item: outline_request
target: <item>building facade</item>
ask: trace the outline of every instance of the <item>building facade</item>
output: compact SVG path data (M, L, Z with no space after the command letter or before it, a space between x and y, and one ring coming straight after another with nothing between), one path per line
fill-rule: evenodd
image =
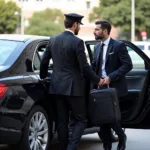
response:
M94 23L90 23L88 19L89 14L91 13L94 7L99 5L99 0L10 0L16 2L18 6L23 7L23 11L25 20L27 20L32 16L34 12L39 11L46 10L44 9L51 8L55 8L59 9L64 13L70 13L72 12L81 14L84 16L83 20L84 26L81 27L80 36L85 37L88 39L94 38L93 35ZM112 31L112 35L115 39L115 29L113 29Z

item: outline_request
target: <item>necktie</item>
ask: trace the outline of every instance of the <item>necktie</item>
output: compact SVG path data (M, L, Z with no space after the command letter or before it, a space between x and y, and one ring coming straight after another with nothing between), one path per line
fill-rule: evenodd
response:
M103 48L105 44L103 42L100 47L100 54L99 55L97 68L96 73L97 74L101 77L102 75L102 70L103 56Z

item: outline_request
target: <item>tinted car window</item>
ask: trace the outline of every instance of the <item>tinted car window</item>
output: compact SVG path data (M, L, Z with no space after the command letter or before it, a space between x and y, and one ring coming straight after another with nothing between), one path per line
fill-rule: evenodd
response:
M36 52L33 59L33 70L35 71L39 71L40 69L40 64L44 53L46 49L47 43L48 42L42 42L44 43L40 43L37 48L36 51ZM52 67L50 67L54 64L53 63L52 59L50 59L49 64L49 70L52 70Z
M130 47L126 46L129 54L131 58L133 65L133 69L145 69L145 65L144 61L139 54L138 54Z
M133 65L133 69L144 69L145 68L145 64L143 59L131 48L127 46L126 47L130 56L132 60ZM94 51L94 45L90 45L90 48L93 54Z
M36 52L35 54L33 64L34 71L35 70L40 70L40 60Z
M46 49L46 45L42 45L42 47L39 47L37 51L39 55L39 56L41 60ZM54 60L50 59L49 64L49 70L51 70L51 66L53 65L53 61Z
M94 46L96 45L90 45L90 47L92 51L93 53L94 51Z
M148 46L148 50L150 50L150 46Z
M8 58L12 53L18 45L18 42L14 41L0 40L0 65L3 65Z

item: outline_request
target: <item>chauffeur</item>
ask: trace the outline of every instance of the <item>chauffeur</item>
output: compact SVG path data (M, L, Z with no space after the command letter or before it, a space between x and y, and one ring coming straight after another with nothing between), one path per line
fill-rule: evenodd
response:
M82 21L83 16L73 13L69 14L65 14L65 18L64 23L66 30L62 33L52 37L50 39L45 52L42 59L40 69L40 76L42 79L47 76L49 61L51 58L53 61L53 72L51 76L51 80L49 90L49 94L54 94L55 98L57 115L57 126L60 145L61 150L76 150L80 140L81 136L82 135L87 122L86 115L84 100L84 82L83 78L85 77L90 80L97 85L102 85L102 81L92 70L88 63L86 58L84 46L84 42L80 39L76 37L80 29L81 19ZM75 121L74 130L73 128L72 134L69 141L68 129L69 109L71 110Z

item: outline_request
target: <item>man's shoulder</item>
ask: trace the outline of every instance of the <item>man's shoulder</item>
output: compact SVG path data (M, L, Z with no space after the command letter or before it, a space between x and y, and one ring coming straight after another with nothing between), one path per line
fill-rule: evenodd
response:
M124 44L122 41L113 39L111 37L111 42L115 45L120 45Z
M78 42L84 41L83 40L76 36L74 36L74 40L76 40Z
M78 37L74 35L69 34L65 34L63 31L62 33L55 35L50 38L51 41L64 40L68 42L68 43L72 43L77 44L81 42L85 43L83 41L83 40Z
M67 40L71 42L69 43L72 43L76 45L77 45L82 42L83 44L84 42L84 41L78 37L74 35L75 36L72 36Z
M64 33L61 33L51 36L51 39L54 39L62 36L63 34Z
M59 38L59 36L60 38L62 33L58 34L57 34L50 37L49 41L53 42L54 41L58 40Z

